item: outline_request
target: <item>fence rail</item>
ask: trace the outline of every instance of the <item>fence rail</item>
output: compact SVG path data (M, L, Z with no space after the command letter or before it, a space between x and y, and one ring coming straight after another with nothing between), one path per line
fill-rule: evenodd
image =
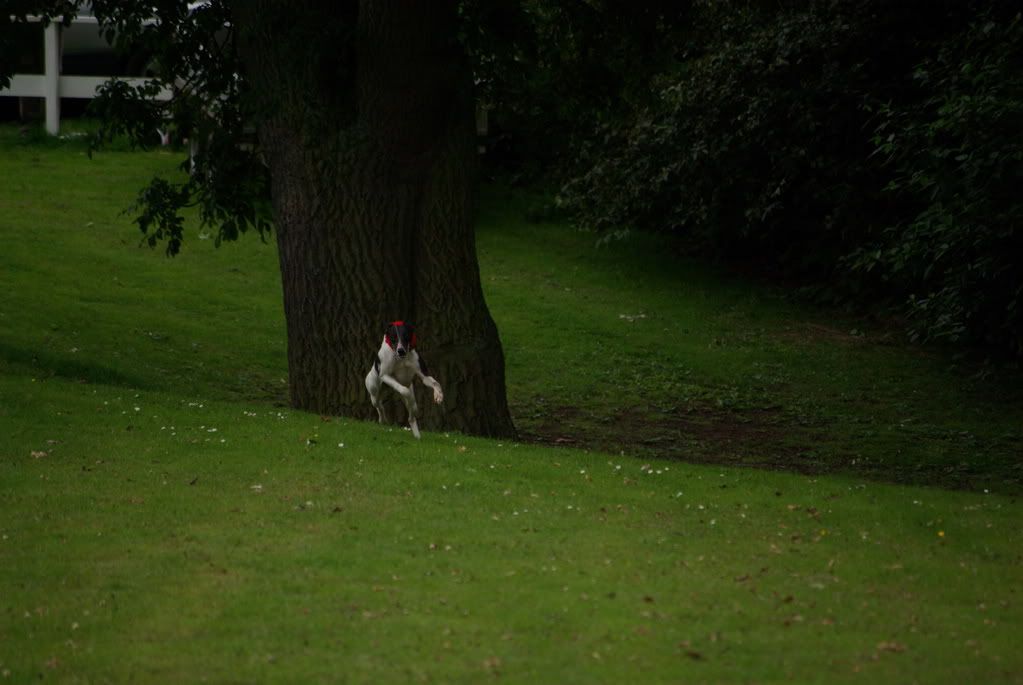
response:
M99 87L110 79L125 81L134 86L143 85L150 80L141 77L99 76L64 76L60 74L62 53L61 28L57 23L51 23L43 29L44 53L44 74L13 74L9 88L0 89L0 97L42 98L45 102L45 116L46 130L54 135L60 132L60 98L93 99ZM165 88L155 96L155 100L170 100L172 91ZM97 24L94 17L78 17L74 23Z

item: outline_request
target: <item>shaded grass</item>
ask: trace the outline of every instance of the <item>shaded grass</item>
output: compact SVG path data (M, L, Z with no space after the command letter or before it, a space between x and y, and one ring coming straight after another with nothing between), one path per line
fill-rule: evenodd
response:
M519 429L539 439L699 461L784 468L804 472L847 472L878 479L1019 492L1023 471L1023 378L1016 369L1002 369L993 377L977 376L978 366L941 350L906 346L897 332L863 320L791 303L781 289L727 275L676 255L670 242L643 234L599 248L596 235L553 224L523 222L523 195L492 188L486 200L479 242L485 287L507 348L510 395Z
M177 165L174 155L107 153L88 164L75 144L22 145L0 127L0 173L16 181L0 189L0 253L0 680L85 682L856 682L868 677L883 682L1020 682L1023 572L1019 503L1009 496L879 484L855 472L823 477L639 459L662 448L622 440L624 455L426 432L420 443L398 428L300 414L283 408L284 340L275 254L252 239L215 252L208 241L191 240L175 261L143 247L122 210L142 179ZM695 419L721 418L720 435L692 432L692 459L727 445L728 426L758 411L778 431L761 442L784 441L790 428L833 433L862 450L911 449L912 431L879 431L876 448L848 428L861 409L838 401L854 391L883 400L872 412L881 426L906 407L944 431L968 424L985 446L1018 411L965 382L952 384L938 361L881 341L805 340L806 311L694 265L672 267L641 241L594 251L592 236L515 220L520 198L490 195L479 239L483 279L507 349L509 389L519 425L531 432L569 406L575 410L547 435L578 435L634 406L645 431L661 430L672 407ZM597 439L606 446L622 434L611 421Z
M12 180L4 189L4 245L0 289L0 361L44 376L69 373L87 379L99 378L154 389L177 389L184 383L213 397L271 397L284 400L286 361L276 252L253 238L218 252L210 241L193 236L178 259L166 259L161 251L140 247L141 236L127 213L139 188L153 175L177 173L181 155L162 150L146 154L107 152L87 159L85 141L51 142L43 146L21 143L9 127L0 137L5 153L5 177ZM110 367L115 367L120 380L110 377Z

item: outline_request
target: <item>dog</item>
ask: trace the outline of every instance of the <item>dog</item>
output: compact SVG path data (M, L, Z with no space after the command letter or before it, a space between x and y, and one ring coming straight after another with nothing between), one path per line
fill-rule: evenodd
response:
M434 402L438 404L443 403L443 392L439 383L428 373L425 362L416 350L416 336L413 324L398 320L391 323L387 326L383 341L377 353L376 358L366 377L365 382L373 406L377 411L380 423L385 422L379 400L379 393L383 384L388 385L400 394L407 410L409 425L415 438L421 438L417 422L418 409L412 384L416 378L432 389Z

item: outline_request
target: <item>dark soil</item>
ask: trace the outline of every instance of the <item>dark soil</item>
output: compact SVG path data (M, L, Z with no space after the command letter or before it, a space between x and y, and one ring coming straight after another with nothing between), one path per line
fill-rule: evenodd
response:
M653 409L635 408L619 409L607 415L589 413L574 407L546 407L542 416L525 417L521 411L517 422L522 440L530 442L693 463L763 468L809 474L841 473L872 480L974 490L990 487L1003 491L1019 492L1022 473L994 475L979 473L961 466L939 465L896 465L849 452L849 447L831 436L827 425L808 425L780 410L764 409L728 410L708 407L666 412Z

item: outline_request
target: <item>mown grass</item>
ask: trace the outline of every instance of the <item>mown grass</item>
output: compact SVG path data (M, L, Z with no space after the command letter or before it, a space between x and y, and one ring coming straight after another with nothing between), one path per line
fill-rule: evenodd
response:
M1020 507L1012 495L880 483L881 470L853 471L818 443L830 440L887 459L884 449L934 439L888 423L905 412L939 432L965 426L994 455L1002 431L1011 432L1019 405L988 397L936 358L876 340L807 334L807 323L846 329L741 282L652 253L642 241L594 251L592 235L519 220L520 197L491 191L480 234L482 276L507 349L509 390L519 423L527 433L582 442L589 429L612 451L565 449L428 432L420 443L398 428L306 415L280 406L286 364L274 249L250 239L221 250L193 237L176 260L142 247L123 210L146 177L175 168L176 154L109 152L87 161L79 144L22 144L13 129L0 129L0 266L0 681L115 682L857 682L1023 682ZM756 449L699 431L698 419L723 427L748 425L763 415L765 451L785 443L789 426L802 433L793 441L823 454L817 466L845 473L812 476L648 458L692 449L692 458L756 463ZM674 446L627 441L625 427L647 441L677 414L697 427ZM992 457L993 485L1011 491L1011 458ZM644 419L622 427L629 406L639 406ZM873 443L848 427L879 430Z

